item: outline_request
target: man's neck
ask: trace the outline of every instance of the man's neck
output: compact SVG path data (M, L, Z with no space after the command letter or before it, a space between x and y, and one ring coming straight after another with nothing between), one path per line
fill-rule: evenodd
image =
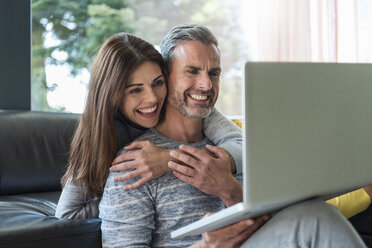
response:
M202 118L188 118L178 111L171 106L168 105L165 114L164 118L155 128L163 135L175 141L187 143L193 143L201 141L204 138L202 130Z

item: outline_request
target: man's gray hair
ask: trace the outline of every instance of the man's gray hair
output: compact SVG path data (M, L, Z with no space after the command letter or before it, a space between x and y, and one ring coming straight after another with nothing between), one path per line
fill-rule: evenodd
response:
M169 31L161 43L160 46L161 53L165 62L166 68L169 74L170 70L170 65L174 50L177 45L186 41L192 41L190 40L200 41L206 44L214 44L218 50L218 43L217 39L210 30L206 27L201 25L195 24L182 24L176 26Z

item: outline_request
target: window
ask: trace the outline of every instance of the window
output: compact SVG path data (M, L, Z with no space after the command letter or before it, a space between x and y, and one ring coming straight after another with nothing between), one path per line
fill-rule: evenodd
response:
M84 107L84 101L89 78L89 70L92 60L100 45L112 34L123 31L132 33L158 46L168 30L179 23L197 23L205 25L218 37L222 54L222 63L223 73L221 78L220 95L216 106L224 113L230 115L241 115L241 85L243 73L244 62L248 60L248 51L242 36L242 27L235 17L243 15L240 7L241 1L205 0L176 0L154 1L146 0L128 1L118 0L112 1L100 0L88 1L84 0L72 1L56 1L32 0L32 24L33 28L32 59L32 110L63 111L81 113Z
M179 23L198 23L208 26L219 40L222 57L222 73L219 98L216 105L225 115L241 115L241 90L244 64L248 61L294 61L370 63L372 59L371 41L372 5L371 0L353 0L349 1L331 0L320 1L312 0L297 1L293 0L233 0L229 1L219 0L166 0L162 1L140 0L72 0L58 1L32 0L32 109L74 112L83 112L84 101L89 78L89 69L93 58L100 45L112 34L123 31L133 33L158 46L168 30Z

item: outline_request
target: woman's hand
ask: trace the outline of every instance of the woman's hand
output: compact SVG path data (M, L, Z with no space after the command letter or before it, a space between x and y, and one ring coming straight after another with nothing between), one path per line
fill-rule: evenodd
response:
M117 171L121 171L125 170L134 169L134 170L128 173L123 175L115 176L114 180L117 181L128 180L140 176L140 179L134 183L126 185L124 189L135 189L140 187L146 183L151 180L159 177L169 171L172 171L168 168L167 164L171 159L169 155L169 150L160 148L149 141L135 141L129 145L124 148L129 151L130 150L139 149L139 150L122 154L115 158L110 169L111 172Z

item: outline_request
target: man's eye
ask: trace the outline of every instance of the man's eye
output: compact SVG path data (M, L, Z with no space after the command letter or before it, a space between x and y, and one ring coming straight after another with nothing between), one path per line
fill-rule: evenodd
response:
M139 88L133 88L135 89L131 89L129 92L130 94L139 93L141 92L141 89Z
M188 70L187 72L190 74L197 74L197 70Z
M219 78L220 77L220 73L218 72L213 72L209 73L209 76L212 77Z
M163 80L158 80L154 82L153 83L154 88L155 87L157 86L161 86L165 83L164 82Z

